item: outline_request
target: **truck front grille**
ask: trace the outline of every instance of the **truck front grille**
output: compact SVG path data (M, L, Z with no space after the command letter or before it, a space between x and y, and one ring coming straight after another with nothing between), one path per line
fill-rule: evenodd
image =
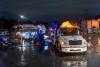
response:
M69 45L81 45L82 44L82 40L69 40Z

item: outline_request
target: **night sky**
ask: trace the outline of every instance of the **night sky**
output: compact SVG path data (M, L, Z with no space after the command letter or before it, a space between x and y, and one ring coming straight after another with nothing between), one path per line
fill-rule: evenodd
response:
M100 0L0 0L0 17L3 16L6 18L11 19L9 18L16 19L21 18L18 16L22 15L25 16L26 19L30 19L34 21L38 20L43 21L51 22L56 21L67 21L65 20L75 21L80 18L85 18L86 16L86 10L84 9L88 9L88 18L93 18L97 15L100 15Z

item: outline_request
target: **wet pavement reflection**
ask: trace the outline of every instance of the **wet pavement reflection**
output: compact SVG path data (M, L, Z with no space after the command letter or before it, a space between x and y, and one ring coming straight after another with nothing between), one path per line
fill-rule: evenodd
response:
M50 45L41 46L43 47L41 48L40 46L36 46L30 42L28 41L22 41L24 42L23 45L15 48L4 50L0 50L0 67L100 67L100 47L96 48L89 48L86 54L67 54L65 53L61 56L56 55L55 51L57 51Z
M2 65L2 67L42 67L40 66L45 67L53 67L53 65L52 65L54 61L54 59L53 55L50 50L50 47L48 46L44 46L44 49L40 51L39 46L35 46L29 42L25 42L24 45L24 46L19 47L12 49L4 50L0 50L0 65Z

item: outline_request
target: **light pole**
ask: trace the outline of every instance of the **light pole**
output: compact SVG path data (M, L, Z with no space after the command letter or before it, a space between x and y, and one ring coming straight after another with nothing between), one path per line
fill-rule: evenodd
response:
M19 29L20 22L18 18L18 20L18 31ZM26 18L22 15L20 15L20 18L23 18L21 19Z
M21 38L20 43L21 41L21 48L22 46L22 41L23 43L22 38L22 31L20 31L21 33ZM22 14L20 17L21 18L23 18L21 19L25 18ZM18 29L20 24L19 22L19 18L18 20Z
M19 30L19 18L18 20L18 32Z

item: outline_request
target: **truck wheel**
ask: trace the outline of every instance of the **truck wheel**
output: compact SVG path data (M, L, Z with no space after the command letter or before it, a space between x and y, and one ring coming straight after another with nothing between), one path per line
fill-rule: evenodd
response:
M59 51L58 55L61 56L63 55L63 52Z
M59 56L62 56L63 52L61 50L61 45L58 44L58 48Z

